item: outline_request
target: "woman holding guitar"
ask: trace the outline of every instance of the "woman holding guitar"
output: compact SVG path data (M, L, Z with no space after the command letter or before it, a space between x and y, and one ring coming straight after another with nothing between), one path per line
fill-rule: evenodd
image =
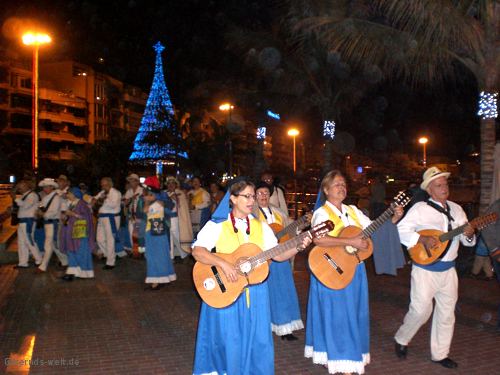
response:
M289 261L281 262L272 261L270 265L270 273L268 278L271 312L272 331L283 340L293 341L298 339L292 332L304 328L303 322L301 318L297 294L293 277L291 265ZM281 229L289 224L290 220L284 212L275 206L269 203L272 187L266 183L261 181L256 185L257 209L256 217L260 220L270 225L274 229L272 224L276 224Z
M369 343L369 322L368 289L364 262L357 265L353 281L343 289L336 290L326 287L311 273L306 330L305 358L312 358L314 363L323 365L328 368L329 373L364 373L364 366L370 362ZM333 170L326 174L321 183L320 193L326 200L322 206L317 208L313 215L312 226L325 220L332 220L336 227L327 236L314 240L315 244L322 247L349 246L362 250L368 248L368 241L360 236L351 238L337 237L344 227L353 226L364 228L370 225L371 220L356 207L343 204L347 194L346 179L339 170ZM396 222L403 215L402 207L396 207L392 221Z
M196 344L193 374L259 374L266 375L274 373L274 355L267 280L259 284L247 287L234 303L224 308L213 308L202 301ZM245 180L240 180L233 183L210 220L199 233L193 247L192 255L198 262L219 267L230 282L237 282L239 274L235 266L217 255L217 253L231 254L243 244L254 243L264 250L270 249L277 244L277 240L269 226L251 215L256 198L254 184ZM276 257L278 261L284 261L296 254L299 249L292 248ZM312 241L306 236L300 247L305 247ZM215 253L210 252L215 248Z

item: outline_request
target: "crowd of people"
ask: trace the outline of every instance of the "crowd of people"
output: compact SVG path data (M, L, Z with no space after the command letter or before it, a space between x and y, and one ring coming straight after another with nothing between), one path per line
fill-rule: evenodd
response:
M117 258L135 254L146 258L146 283L151 291L176 280L174 263L192 255L194 260L221 272L230 283L247 274L218 254L231 254L247 243L257 244L264 252L278 247L278 233L294 222L289 217L283 189L276 185L271 173L265 172L256 183L244 178L231 179L225 190L215 182L204 190L200 178L195 177L187 184L171 176L162 181L156 176L147 177L142 184L137 174L129 174L124 194L115 188L111 179L106 176L100 180L101 191L92 197L84 184L72 187L66 176L62 175L57 179L45 178L37 184L43 191L36 192L30 181L21 180L12 195L17 207L19 256L18 269L27 268L30 254L37 265L36 273L46 273L51 256L55 252L61 266L67 268L63 280L94 277L92 256L104 260L103 270L113 270ZM367 279L364 263L359 259L352 281L342 289L331 289L312 273L310 282L306 325L302 320L290 260L299 252L313 244L324 248L339 247L362 250L370 246L369 240L362 233L353 237L342 234L345 227L369 228L373 221L358 206L344 204L347 194L347 179L339 170L326 173L321 183L318 199L311 221L313 227L330 220L335 226L324 237L305 236L292 248L276 253L269 267L269 276L261 283L246 286L235 302L224 308L213 307L202 301L198 326L193 374L274 374L273 333L285 340L298 340L293 332L306 328L304 355L315 363L325 366L329 373L362 374L370 360L370 322ZM453 238L441 257L430 265L412 264L410 306L403 323L394 336L395 354L400 359L407 358L410 341L434 311L430 349L432 361L447 368L457 368L457 363L449 357L454 325L458 286L455 264L459 242L467 246L475 246L476 236L462 208L449 200L448 173L431 166L424 174L420 186L431 198L412 205L406 213L400 205L393 204L389 224L399 235L401 243L410 248L419 244L428 251L437 245L436 238L418 233L425 228L448 232L462 225L463 233ZM376 198L372 208L380 215L384 210Z

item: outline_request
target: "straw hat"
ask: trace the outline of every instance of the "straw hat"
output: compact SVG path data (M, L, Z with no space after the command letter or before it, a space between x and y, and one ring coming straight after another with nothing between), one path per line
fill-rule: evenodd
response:
M127 176L126 180L130 182L131 181L133 180L140 181L140 179L138 175L134 173L133 173L128 176Z
M420 186L422 190L427 190L428 185L434 180L440 177L443 177L448 178L450 175L450 173L441 171L440 169L434 166L429 168L424 172L423 177L423 181Z
M43 180L39 182L38 186L43 188L44 187L50 186L55 188L56 190L59 186L55 180L51 178L44 178Z

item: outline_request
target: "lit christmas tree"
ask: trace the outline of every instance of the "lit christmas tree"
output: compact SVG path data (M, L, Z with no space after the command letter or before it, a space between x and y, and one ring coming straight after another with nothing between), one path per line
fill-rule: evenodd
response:
M159 41L153 47L156 52L155 71L152 85L140 126L134 142L134 148L129 160L134 162L157 163L157 171L161 173L161 167L162 161L175 159L177 155L186 158L187 155L174 146L180 142L181 138L177 131L174 119L174 112L173 107L165 82L163 71L161 53L165 48Z

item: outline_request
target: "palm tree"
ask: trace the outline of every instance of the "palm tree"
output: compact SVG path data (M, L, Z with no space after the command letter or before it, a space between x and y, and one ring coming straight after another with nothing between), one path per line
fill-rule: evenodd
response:
M499 38L500 4L494 0L413 0L409 1L393 0L289 0L288 21L294 25L294 35L299 42L306 42L312 33L329 53L338 53L346 60L357 67L376 67L395 80L404 80L414 87L433 86L450 80L459 81L464 68L474 76L480 92L493 93L498 92L499 81L498 68L500 60ZM495 141L495 116L482 114L480 136L481 142L481 211L487 207L491 191L493 168L493 156Z

